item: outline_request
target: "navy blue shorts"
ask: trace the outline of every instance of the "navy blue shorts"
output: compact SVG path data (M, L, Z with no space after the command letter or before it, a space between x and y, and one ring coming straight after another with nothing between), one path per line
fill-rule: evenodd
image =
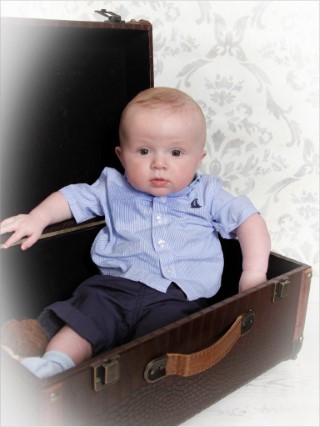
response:
M189 302L183 291L174 282L170 285L166 293L159 292L141 283L122 278L102 275L96 275L83 282L75 291L70 299L52 304L44 309L38 319L46 331L50 339L66 324L91 343L94 355L129 341L184 317L206 307L208 300L203 298Z

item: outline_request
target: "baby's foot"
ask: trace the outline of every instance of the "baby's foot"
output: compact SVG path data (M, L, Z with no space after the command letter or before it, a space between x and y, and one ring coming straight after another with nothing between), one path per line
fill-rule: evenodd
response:
M71 358L66 354L62 352L58 351L49 351L41 357L32 357L26 358L21 361L22 365L26 367L30 371L39 378L41 379L50 377L62 372L75 366L75 365Z

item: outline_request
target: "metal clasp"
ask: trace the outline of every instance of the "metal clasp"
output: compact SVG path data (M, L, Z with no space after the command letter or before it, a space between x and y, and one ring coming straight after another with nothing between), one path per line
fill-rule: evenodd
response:
M249 312L244 315L241 324L241 335L242 335L248 332L252 327L254 323L255 319L255 314L250 310Z
M156 359L150 362L146 367L144 373L144 379L149 383L153 383L160 380L164 377L166 376L167 355L163 357Z
M114 358L106 361L99 365L93 366L93 386L95 391L98 392L115 383L120 379L120 371L119 356Z
M106 11L106 9L102 9L99 11L94 11L97 13L109 19L107 20L111 22L117 22L117 23L121 22L125 22L121 20L121 16L114 13L110 11Z
M280 282L276 282L274 286L273 299L273 303L277 302L283 299L288 296L289 291L289 287L290 283L289 279L285 278L284 279L279 281Z

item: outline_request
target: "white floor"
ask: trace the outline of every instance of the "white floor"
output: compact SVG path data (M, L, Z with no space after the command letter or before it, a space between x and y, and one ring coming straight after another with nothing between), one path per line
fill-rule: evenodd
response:
M182 425L189 426L216 427L233 426L319 426L319 282L318 278L313 278L309 300L304 336L303 346L296 360L291 360L280 363L272 369L236 391L196 416L187 421Z

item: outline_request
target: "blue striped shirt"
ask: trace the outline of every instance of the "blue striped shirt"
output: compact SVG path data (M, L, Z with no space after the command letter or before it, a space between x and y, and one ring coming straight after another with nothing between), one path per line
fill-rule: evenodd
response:
M184 292L189 300L212 296L219 290L223 266L223 256L218 236L218 232L225 238L235 238L234 230L245 220L257 211L246 196L235 197L223 190L221 180L215 176L196 174L195 180L187 187L181 191L164 197L156 197L136 190L128 182L125 176L111 168L105 168L98 179L94 184L74 184L60 189L68 202L75 219L79 223L97 216L105 216L106 225L97 235L91 249L92 258L102 274L122 277L143 283L161 292L165 292L171 283L175 282Z

